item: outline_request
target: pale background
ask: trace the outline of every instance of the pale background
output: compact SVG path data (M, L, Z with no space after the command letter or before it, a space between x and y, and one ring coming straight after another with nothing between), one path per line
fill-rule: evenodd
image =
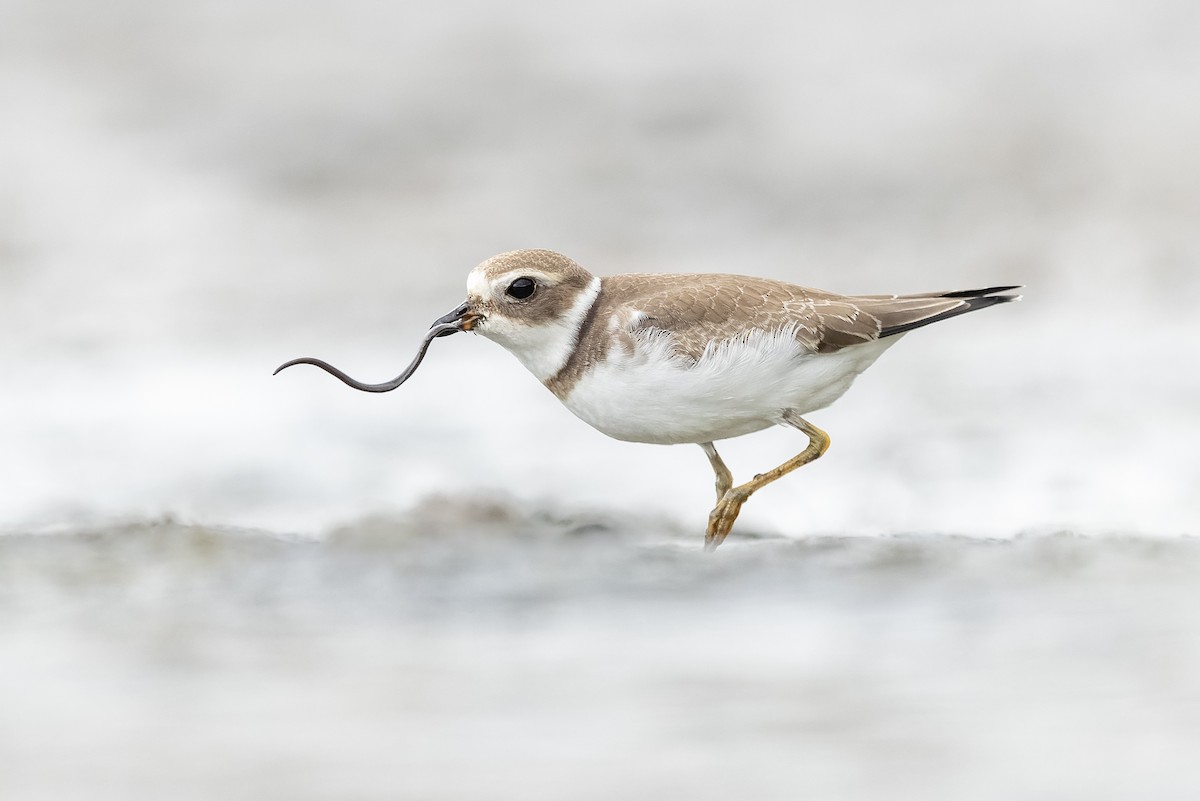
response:
M1189 566L1200 513L1200 336L1200 10L1188 0L982 3L494 3L0 1L0 532L59 536L62 554L0 556L0 614L12 617L0 644L0 751L15 798L157 797L185 779L192 797L380 798L539 797L868 797L1045 798L1194 797L1200 625ZM407 363L428 323L461 302L466 272L490 254L521 247L558 248L595 271L716 271L758 273L835 291L881 293L1027 283L1025 301L910 334L834 408L811 416L834 440L826 459L754 497L733 534L726 596L694 587L712 476L700 449L611 442L573 418L501 348L467 335L437 341L416 379L390 396L360 395L309 367L270 377L284 359L323 356L366 381L389 379ZM406 612L430 574L403 555L497 515L488 537L517 538L545 512L611 531L595 571L581 573L572 541L529 555L476 563L480 541L452 540L470 570L444 569L454 612L471 619L480 581L504 598L525 597L552 618L528 629L515 618L425 628ZM216 579L170 549L179 529L202 539L365 537L407 566L329 624L339 637L309 672L289 650L325 631L298 597L357 597L366 558L339 572L309 551L290 573L234 548ZM803 443L781 429L723 447L736 477L747 477L793 455ZM895 583L900 598L878 597L875 550L906 534L929 553ZM1052 565L1104 564L1068 579L1034 569L1061 532L1098 539ZM396 653L414 655L432 686L414 708L394 700ZM121 628L143 613L204 658L195 664ZM400 731L429 748L400 769L377 741ZM246 571L297 596L228 595ZM909 663L889 664L880 636L847 634L864 626L902 638ZM186 613L170 605L179 576L206 575ZM1006 612L961 628L944 623L975 602ZM804 558L815 541L836 543L850 565ZM568 766L522 788L494 771L526 776L548 763ZM1012 553L945 537L1014 539ZM581 585L610 600L594 608L564 590ZM642 547L664 574L637 580ZM96 588L97 562L129 560ZM283 714L304 699L323 699L300 721ZM812 718L771 711L788 697L809 713ZM229 717L258 703L268 710L236 726ZM193 708L149 698L211 696ZM284 644L260 638L279 616ZM83 663L114 672L93 686ZM88 614L122 622L109 637ZM867 684L886 701L853 700Z

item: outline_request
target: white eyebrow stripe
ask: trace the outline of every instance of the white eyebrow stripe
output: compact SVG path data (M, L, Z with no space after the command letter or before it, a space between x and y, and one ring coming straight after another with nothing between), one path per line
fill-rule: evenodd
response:
M467 284L467 295L483 298L491 297L491 287L495 285L506 286L510 281L520 277L529 277L547 286L552 286L558 284L561 277L536 269L518 268L501 273L497 275L489 276L485 270L474 270L468 275Z

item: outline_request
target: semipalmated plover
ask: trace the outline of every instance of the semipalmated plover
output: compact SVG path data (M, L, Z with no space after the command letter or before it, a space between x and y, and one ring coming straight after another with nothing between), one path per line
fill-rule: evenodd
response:
M661 444L697 443L707 455L715 474L717 503L709 516L704 545L713 550L726 538L743 505L755 491L823 455L830 437L801 416L834 403L878 356L909 330L982 308L1019 299L1014 286L909 295L846 296L762 278L721 274L631 274L597 277L567 257L549 250L520 250L491 257L468 274L466 302L433 324L412 364L397 378L382 384L363 384L318 358L293 359L275 371L300 363L315 364L360 391L385 392L400 386L416 370L433 339L461 331L479 333L505 347L575 415L605 435L624 441ZM796 428L808 436L808 445L799 455L737 487L713 443L777 425Z

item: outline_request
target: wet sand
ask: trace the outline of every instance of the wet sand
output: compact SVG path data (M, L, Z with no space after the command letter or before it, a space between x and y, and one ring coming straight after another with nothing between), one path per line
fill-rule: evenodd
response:
M361 520L315 540L154 520L87 531L0 538L0 709L0 792L11 798L451 799L764 798L1187 798L1200 790L1194 761L1200 729L1200 541L1045 533L1002 540L919 533L882 537L737 538L709 556L690 533L650 521L577 512L523 511L495 503L441 497L402 517Z

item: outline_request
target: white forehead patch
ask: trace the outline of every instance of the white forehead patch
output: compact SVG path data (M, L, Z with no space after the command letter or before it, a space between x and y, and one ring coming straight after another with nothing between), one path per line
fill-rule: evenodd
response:
M485 299L490 296L490 288L484 271L477 268L470 272L467 279L467 292L469 296L479 297Z

